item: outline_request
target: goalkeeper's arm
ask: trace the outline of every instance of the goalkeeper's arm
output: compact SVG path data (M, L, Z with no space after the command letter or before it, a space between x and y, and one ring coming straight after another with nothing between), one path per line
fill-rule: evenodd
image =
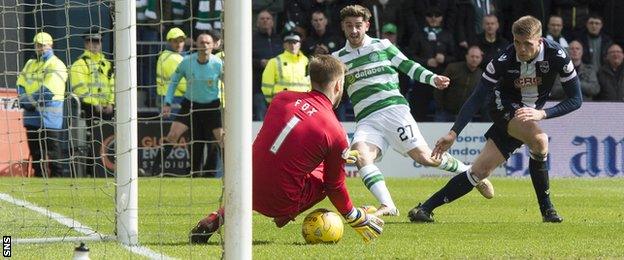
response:
M363 209L354 207L350 199L345 183L345 179L346 173L344 169L345 160L338 151L334 156L330 156L326 158L324 171L325 191L331 202L344 217L350 226L363 237L365 242L369 242L377 238L383 231L384 221L372 215L367 214Z
M353 208L349 214L343 215L350 226L362 237L365 242L369 242L374 240L381 235L383 231L384 221L381 219L371 214L366 213L365 209L359 208Z

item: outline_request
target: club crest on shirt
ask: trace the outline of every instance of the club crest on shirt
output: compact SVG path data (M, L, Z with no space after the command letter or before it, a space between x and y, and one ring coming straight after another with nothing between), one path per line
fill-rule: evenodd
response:
M548 73L550 68L549 67L549 62L547 61L539 61L538 64L539 64L539 68L542 73Z
M498 61L502 61L500 62L507 60L507 56L508 55L505 54L501 55L498 59Z
M373 62L375 62L379 61L379 54L377 52L373 52L369 54L369 60Z

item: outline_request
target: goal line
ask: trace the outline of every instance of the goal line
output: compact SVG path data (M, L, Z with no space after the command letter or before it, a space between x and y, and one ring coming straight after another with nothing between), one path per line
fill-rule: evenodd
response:
M17 238L13 241L17 244L33 244L67 242L103 241L115 241L117 236L100 233L76 220L63 215L38 206L28 201L17 199L5 193L0 193L0 200L31 210L70 228L70 229L85 235L86 236L73 237L55 237L33 238L23 239L25 238ZM143 246L130 246L121 244L127 251L153 259L174 259L166 255L152 250Z

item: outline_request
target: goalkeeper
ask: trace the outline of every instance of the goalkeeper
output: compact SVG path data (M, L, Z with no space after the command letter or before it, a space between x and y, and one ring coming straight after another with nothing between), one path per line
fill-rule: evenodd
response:
M277 227L283 227L301 213L312 207L327 197L346 220L363 238L367 243L382 234L384 222L380 219L367 213L362 208L354 208L345 184L345 160L349 158L348 142L346 138L346 133L337 119L333 111L340 102L342 95L345 66L335 58L327 55L319 55L310 62L309 69L313 90L306 93L286 91L280 93L275 96L269 108L262 127L253 144L253 210L273 219ZM223 207L201 220L191 232L191 243L206 243L208 239L223 223Z

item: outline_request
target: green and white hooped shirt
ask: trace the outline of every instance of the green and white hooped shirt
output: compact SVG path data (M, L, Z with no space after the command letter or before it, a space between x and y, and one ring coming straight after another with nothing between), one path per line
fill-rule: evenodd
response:
M345 76L345 88L352 102L357 122L375 112L396 105L408 105L407 100L401 95L399 88L398 71L403 72L413 79L423 83L435 86L434 81L435 74L419 64L410 60L395 46L386 39L378 39L365 36L363 45L355 50L347 42L345 47L331 54L347 65L347 72Z

